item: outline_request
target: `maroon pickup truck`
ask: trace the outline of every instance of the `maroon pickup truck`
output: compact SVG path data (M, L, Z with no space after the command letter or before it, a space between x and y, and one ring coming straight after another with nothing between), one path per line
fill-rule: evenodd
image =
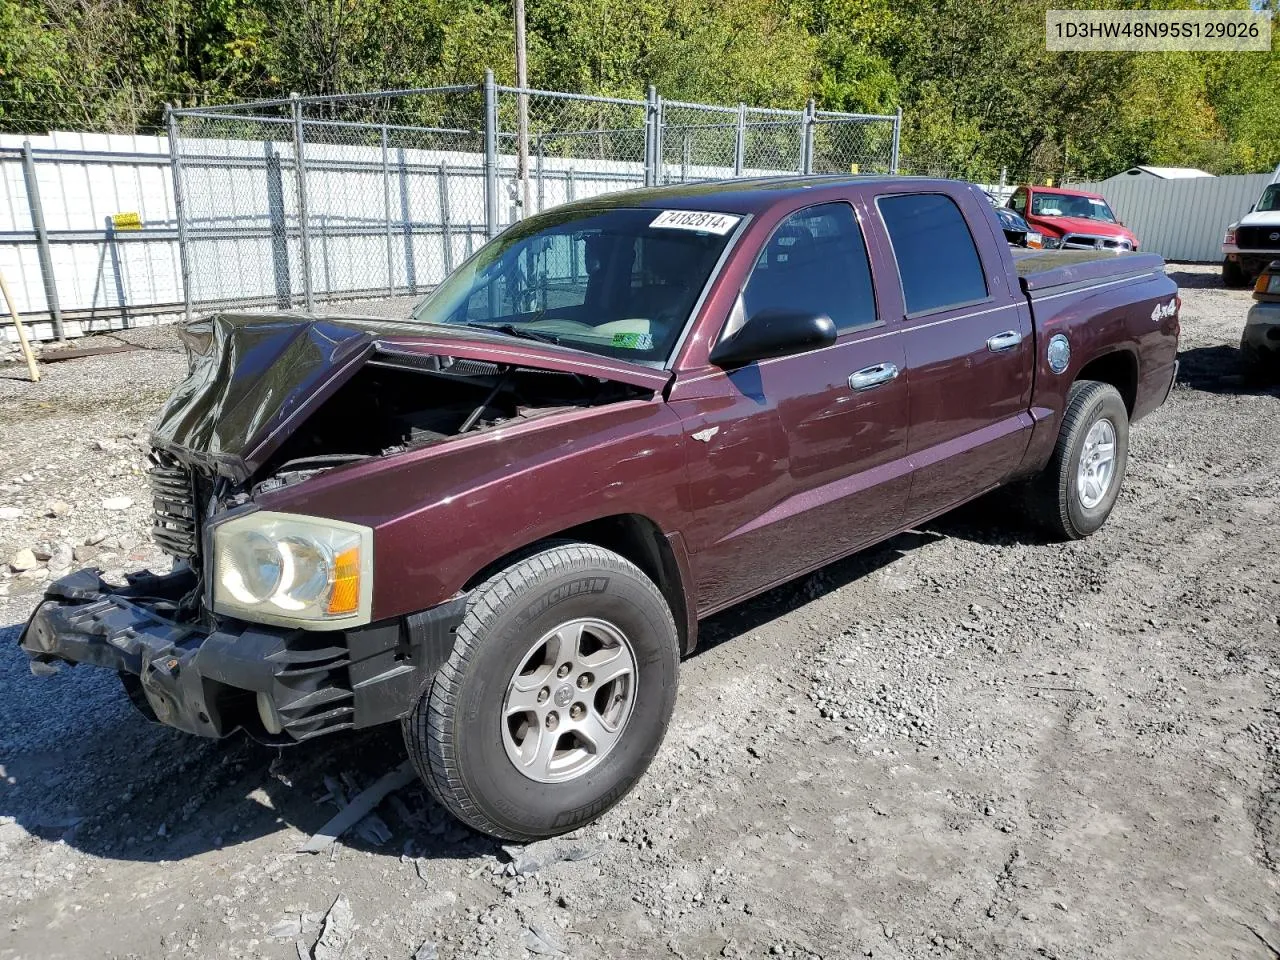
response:
M1090 535L1107 520L1125 473L1130 424L1164 403L1175 376L1180 299L1158 256L1088 251L1011 253L992 207L974 186L936 179L851 177L747 180L643 190L574 203L522 221L479 250L406 320L225 314L189 325L190 373L161 412L153 433L154 538L175 558L174 570L110 586L91 568L52 584L19 640L38 675L69 661L118 670L133 701L154 719L211 738L242 729L265 743L289 743L399 719L412 761L439 802L478 831L528 840L570 830L594 819L629 791L658 750L675 703L680 657L696 648L699 619L1013 482L1035 518L1064 539Z

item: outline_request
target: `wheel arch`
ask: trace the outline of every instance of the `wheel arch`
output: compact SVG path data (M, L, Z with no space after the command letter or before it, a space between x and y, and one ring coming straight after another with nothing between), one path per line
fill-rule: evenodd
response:
M679 533L667 534L654 520L640 513L622 513L609 515L543 535L490 561L467 580L463 589L472 589L497 572L557 542L570 541L584 542L615 552L635 565L656 584L669 606L677 628L681 652L687 654L693 650L697 641L697 619L688 591L692 583L687 552Z
M1093 357L1081 367L1076 376L1074 382L1087 381L1096 381L1111 385L1119 392L1124 402L1128 415L1132 417L1136 404L1139 381L1139 366L1136 354L1131 350L1121 347Z

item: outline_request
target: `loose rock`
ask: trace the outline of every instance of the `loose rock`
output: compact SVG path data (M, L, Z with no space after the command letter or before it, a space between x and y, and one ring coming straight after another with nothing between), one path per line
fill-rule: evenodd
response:
M339 894L325 917L322 932L312 951L313 960L342 960L354 934L354 917L347 897L343 894Z
M21 573L35 569L39 563L32 549L27 548L19 551L10 558L9 563L10 568L15 572Z

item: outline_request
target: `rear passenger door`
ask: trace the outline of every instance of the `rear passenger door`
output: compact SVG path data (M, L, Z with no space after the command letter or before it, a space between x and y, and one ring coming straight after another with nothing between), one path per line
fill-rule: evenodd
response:
M989 215L972 190L895 193L880 194L875 201L897 268L901 294L910 401L909 454L913 470L907 515L913 523L937 514L1005 480L1021 461L1033 422L1029 414L1033 348L1030 311L1020 290L1013 290L1003 254L1004 237L995 237Z

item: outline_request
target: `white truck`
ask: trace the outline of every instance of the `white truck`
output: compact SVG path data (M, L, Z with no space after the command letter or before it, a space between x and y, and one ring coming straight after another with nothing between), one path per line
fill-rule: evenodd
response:
M1267 265L1280 257L1280 171L1277 171L1277 179L1267 186L1259 199L1241 220L1227 227L1222 246L1223 255L1222 278L1225 287L1243 287L1251 284Z

